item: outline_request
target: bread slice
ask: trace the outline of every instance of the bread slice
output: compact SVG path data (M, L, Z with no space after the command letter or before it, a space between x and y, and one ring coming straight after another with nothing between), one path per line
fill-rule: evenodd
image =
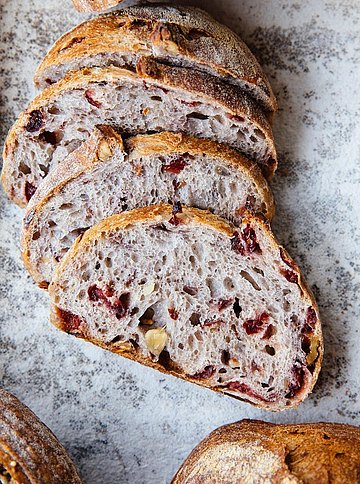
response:
M58 328L112 351L164 372L230 395L258 406L276 411L298 405L311 391L319 373L323 351L320 321L316 304L303 281L298 268L282 247L278 245L267 224L252 216L245 216L240 227L233 227L222 219L206 211L174 204L145 207L109 217L80 236L55 271L49 290L52 302L52 321Z
M213 209L215 213L233 221L240 221L243 211L247 208L271 218L274 211L274 203L270 190L257 165L248 161L235 151L211 141L192 138L185 135L166 132L152 135L140 135L125 140L125 148L121 137L111 127L103 126L95 129L93 134L46 178L28 205L23 225L22 242L23 259L31 275L41 287L47 287L55 267L80 233L109 216L126 210L161 202L172 203L179 201L184 204L207 209Z
M4 187L9 197L21 206L25 206L44 177L52 169L87 138L97 124L109 124L119 127L123 133L132 134L164 131L181 131L188 134L227 143L243 152L247 157L258 162L269 177L276 168L276 154L271 129L261 110L245 95L241 95L236 87L225 84L211 76L188 69L159 65L150 59L145 58L137 66L138 74L116 67L78 71L43 91L21 115L9 133L4 149L4 164L2 176Z
M33 412L15 397L4 390L0 388L0 482L4 484L17 483L81 484L81 480L74 465L63 447L49 429L35 416Z
M112 65L120 67L134 67L141 56L150 56L169 65L189 67L216 76L245 90L268 111L275 111L277 107L276 100L269 83L254 55L237 35L225 26L219 23L204 11L193 7L180 7L164 6L139 6L121 10L85 21L61 37L50 50L36 71L35 80L37 87L43 88L63 78L67 72L88 67L106 67Z
M360 454L360 429L354 426L332 423L274 425L266 422L253 420L244 420L239 422L221 427L214 431L196 447L182 465L173 480L172 484L240 483L244 482L297 484L302 483L359 484Z
M72 0L75 7L77 11L82 12L94 12L98 11L98 12L107 10L119 4L123 0Z

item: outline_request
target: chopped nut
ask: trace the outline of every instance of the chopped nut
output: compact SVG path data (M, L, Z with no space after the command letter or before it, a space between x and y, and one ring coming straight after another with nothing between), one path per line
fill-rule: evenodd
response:
M141 324L150 325L154 324L155 321L152 319L141 319Z
M105 141L103 141L100 145L99 147L98 154L100 160L102 161L106 161L112 156L112 152L110 147L108 143Z
M153 282L147 284L143 287L142 291L145 296L149 295L154 291L155 287L155 283Z
M307 364L310 365L315 361L318 355L319 339L319 337L315 336L311 338L310 349L310 353L307 355L306 360Z
M145 338L146 344L150 352L155 356L159 356L165 347L167 342L168 336L164 328L158 328L154 329L151 329L146 333Z
M238 368L239 366L239 361L235 358L230 358L228 362L228 365L232 368Z
M143 114L146 116L150 113L150 109L151 108L147 107L143 109Z
M135 164L133 165L133 169L134 173L138 176L141 176L143 173L143 166L140 164Z

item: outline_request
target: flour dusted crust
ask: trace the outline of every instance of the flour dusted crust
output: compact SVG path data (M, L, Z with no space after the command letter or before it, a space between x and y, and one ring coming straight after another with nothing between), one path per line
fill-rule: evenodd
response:
M94 18L79 25L61 37L51 49L38 68L35 77L35 83L41 87L59 80L69 70L76 70L83 67L99 66L103 67L112 63L121 67L127 63L133 66L140 55L151 56L174 65L183 65L208 72L249 91L263 106L266 110L275 111L277 106L275 98L270 85L255 57L241 39L229 29L216 21L204 11L193 7L147 6L137 6Z
M106 10L119 4L123 0L72 0L75 8L80 12L98 12Z
M81 100L84 111L94 104L94 100L85 97L94 90L101 91L109 103L110 90L120 88L128 89L129 94L133 87L144 92L148 103L155 103L154 112L158 109L163 109L164 104L172 95L172 102L177 105L173 117L168 112L168 119L163 116L151 118L153 125L139 131L154 131L171 130L175 120L179 125L185 123L188 134L192 134L194 122L199 137L213 137L220 141L226 141L222 137L232 136L232 143L235 148L244 144L252 153L251 157L259 162L265 175L271 177L277 167L276 152L271 128L261 109L253 101L234 86L227 84L205 73L193 71L187 68L173 67L157 64L153 59L141 58L137 66L137 74L123 69L113 67L101 69L95 68L75 72L41 92L20 116L10 131L3 152L4 164L2 174L2 183L9 197L22 207L27 203L24 186L28 180L37 187L40 179L29 179L40 177L34 170L40 170L39 165L45 165L45 170L51 170L51 165L59 147L65 149L61 141L43 138L49 132L47 125L51 124L53 131L63 134L63 124L56 125L58 117L53 115L54 105L69 97L69 105L64 106L71 112L70 98L85 95ZM76 115L74 120L65 118L65 112L59 113L65 120L66 128L71 122L78 123L76 132L66 133L73 137L78 146L81 136L83 141L88 136L81 128ZM216 116L222 116L221 126L214 131L212 127L200 131L200 124L218 122ZM148 111L137 114L137 123L149 124ZM219 114L206 116L207 122L196 112L202 109ZM162 104L153 99L151 88L163 96ZM24 147L25 142L33 144L39 154L31 155L32 150ZM236 130L245 130L255 133L239 138ZM177 115L180 109L192 116L195 111L195 119ZM131 118L127 117L128 125L127 131L134 133ZM195 106L177 97L190 98L196 100ZM115 116L114 112L106 108L106 115ZM67 153L72 150L71 144L66 146ZM177 124L173 130L182 131ZM92 124L91 117L87 119L88 124ZM97 124L107 122L102 118ZM29 168L29 163L34 164L34 169ZM34 157L27 161L29 154ZM223 126L224 121L230 126ZM124 129L123 124L119 128Z
M354 426L332 423L296 424L275 425L267 422L252 420L245 420L221 427L215 430L195 448L184 462L172 480L172 484L209 484L215 482L269 482L299 484L305 482L311 482L325 484L355 484L359 482L360 457L360 429Z
M94 336L81 316L76 315L72 306L65 302L67 297L63 286L66 277L66 287L70 284L69 279L73 266L76 273L83 264L82 259L87 250L96 241L95 245L112 237L121 237L121 232L134 229L144 224L152 222L160 227L173 216L173 207L166 205L159 205L134 210L107 218L80 236L57 268L49 290L52 301L52 310L51 321L59 328L100 346L163 372L235 397L257 406L275 411L296 406L310 393L317 379L321 365L323 351L321 327L316 304L302 277L298 268L293 262L283 248L279 246L268 225L255 217L245 217L242 223L242 227L250 226L255 227L268 239L270 244L276 251L280 250L282 260L287 262L297 279L297 284L300 290L300 299L305 307L311 308L313 320L309 343L307 363L311 369L295 392L290 394L278 401L270 401L256 396L254 392L242 388L225 387L220 384L209 383L207 376L203 378L197 374L192 376L181 369L177 363L170 358L162 359L151 358L141 353L138 345L127 342L119 343L115 342L106 342L104 338ZM231 242L239 228L235 228L220 218L206 211L182 207L180 230L188 224L196 224L221 233ZM73 287L70 292L76 293Z
M80 478L74 465L64 449L50 430L24 405L17 398L0 388L0 482L2 476L5 483L34 484L81 484Z
M63 162L47 176L29 203L24 219L22 235L22 255L26 267L40 287L47 287L51 278L51 269L55 264L54 257L59 261L59 253L69 248L76 235L69 234L98 222L101 217L93 218L87 212L87 206L97 206L97 210L102 210L102 217L123 211L120 207L126 202L126 209L147 205L153 200L150 190L159 189L158 202L174 197L183 203L191 199L194 205L204 208L205 200L200 195L202 189L207 200L213 199L213 203L206 203L205 207L233 220L241 218L241 211L246 208L247 200L251 199L254 212L263 213L268 219L272 218L274 211L274 201L269 187L256 164L249 161L234 150L211 141L194 138L183 134L166 132L150 135L143 135L127 138L125 149L121 136L109 126L99 126L88 139ZM189 160L180 166L177 174L157 172L155 166L172 162L172 160ZM74 220L69 221L64 207L76 200L76 213ZM192 188L188 188L189 182L193 185L195 180L190 178L196 170L201 170L201 176L197 174L198 188L194 193ZM78 197L93 190L102 192L83 203ZM112 178L109 186L99 185L112 176L114 171L122 174L116 183ZM53 235L49 234L46 221L49 217L56 228ZM222 181L222 185L217 183L224 177L220 170L227 170L226 181ZM64 237L68 237L68 245L64 246L60 242ZM65 194L76 184L78 188L69 195ZM208 172L209 168L216 178L213 182ZM231 185L237 187L237 193L230 192ZM168 190L163 194L163 183L167 183ZM206 184L205 190L200 186L203 179ZM116 196L120 203L110 202ZM189 191L182 194L183 185ZM212 190L213 195L207 195L208 190ZM174 189L174 181L180 188ZM86 191L83 190L82 183L86 184ZM134 172L135 166L140 172ZM80 213L81 205L85 209ZM144 189L145 181L148 188Z

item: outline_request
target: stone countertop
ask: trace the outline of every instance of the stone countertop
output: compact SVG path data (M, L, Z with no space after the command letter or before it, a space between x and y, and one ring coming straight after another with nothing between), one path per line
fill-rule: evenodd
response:
M30 406L55 433L68 450L78 467L85 483L167 483L189 451L208 433L220 425L244 418L258 418L276 422L333 421L360 425L360 360L359 356L360 326L360 149L360 98L359 94L360 64L360 4L355 0L287 0L204 0L192 3L202 6L241 35L258 57L269 77L279 101L280 109L275 122L275 133L281 164L272 184L277 202L277 213L274 224L276 234L302 268L318 300L323 322L326 351L322 374L313 394L297 409L277 414L267 412L143 367L57 331L48 323L48 299L46 293L35 287L23 269L19 252L19 230L22 212L8 202L2 190L0 196L0 319L0 384ZM34 95L32 76L38 62L57 37L84 18L72 10L69 0L0 0L1 132L2 140L17 115Z

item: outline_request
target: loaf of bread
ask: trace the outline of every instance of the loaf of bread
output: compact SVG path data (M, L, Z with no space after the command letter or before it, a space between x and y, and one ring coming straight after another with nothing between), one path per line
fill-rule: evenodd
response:
M226 84L212 76L186 68L159 65L149 58L143 58L137 66L138 74L115 67L78 71L46 89L31 103L12 128L5 143L2 182L9 197L21 206L25 206L35 192L42 179L62 160L85 140L97 124L107 124L119 127L123 133L132 134L164 131L180 131L191 135L226 143L238 149L249 158L258 162L266 175L271 176L276 167L276 154L271 129L264 115L254 102L234 86Z
M216 76L238 87L248 93L268 111L276 110L276 100L269 83L254 55L237 35L225 26L217 22L208 14L202 10L192 7L163 6L139 6L120 10L110 14L96 17L82 23L61 37L50 50L36 71L35 80L37 87L43 88L63 78L67 72L88 67L107 67L111 65L128 68L135 68L137 62L141 56L151 56L167 65L189 67Z
M179 201L184 204L210 210L232 221L240 221L244 209L251 209L256 213L263 213L269 220L275 211L271 192L257 165L248 161L235 151L210 141L167 132L151 135L141 135L126 139L124 147L122 138L111 127L103 126L95 129L90 138L54 169L44 181L28 205L24 220L22 238L22 250L25 264L35 281L42 287L48 287L54 269L80 233L109 216L126 210L162 202L166 203Z
M221 427L214 431L196 447L182 465L173 480L171 484L250 483L271 483L294 484L306 483L321 484L358 484L360 480L360 428L348 425L328 423L276 425L260 421L245 420L240 422Z
M107 10L119 4L123 0L72 0L75 7L79 12L94 12L98 11L98 12Z
M154 206L137 209L107 218L80 236L56 269L49 288L52 304L52 322L60 329L154 368L274 411L296 406L309 394L318 376L323 352L321 330L316 304L305 285L298 268L283 248L278 245L267 224L256 217L245 215L241 224L235 227L209 212L176 204Z
M81 484L80 478L74 465L63 447L49 429L23 404L17 398L0 388L0 483L5 484L15 483L22 484Z

